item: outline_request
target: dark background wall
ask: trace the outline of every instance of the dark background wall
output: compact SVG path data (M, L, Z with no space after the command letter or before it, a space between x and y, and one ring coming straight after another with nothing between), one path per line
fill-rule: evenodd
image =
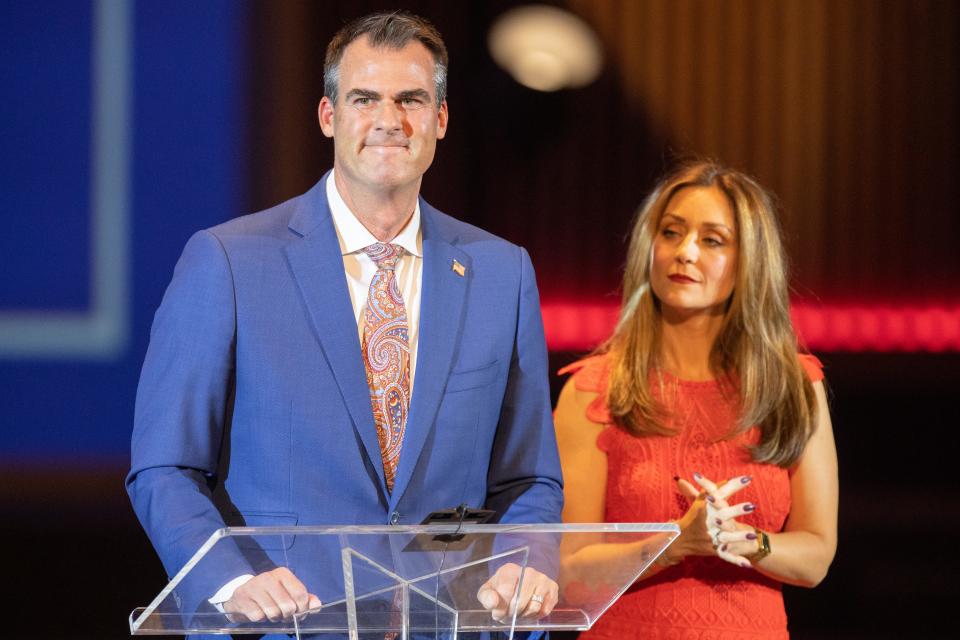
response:
M13 637L123 638L130 608L148 603L166 578L127 504L122 490L136 383L154 312L181 248L192 232L305 191L332 162L332 147L316 127L324 45L343 20L394 4L380 2L175 2L3 3L0 16L0 220L0 436L0 543L9 551L2 609L13 614ZM565 4L595 27L606 50L602 77L585 89L544 95L520 87L491 61L485 44L490 22L516 2L423 2L405 4L435 21L450 47L450 129L422 191L433 205L530 248L544 299L615 303L626 230L636 205L675 153L704 152L753 172L781 196L798 297L828 304L855 301L870 305L959 304L956 135L957 5L951 2L578 0ZM831 575L817 590L786 590L792 631L797 638L851 638L937 635L935 623L954 600L952 533L959 526L953 480L960 353L825 353L842 468L841 547ZM127 131L126 193L114 228L124 247L101 280L97 148L103 132ZM126 106L127 118L96 122L105 100L98 91L100 15L109 6L127 7L127 92L114 101ZM118 329L102 340L84 319L100 318L104 286L119 291ZM46 348L16 349L29 341L23 320L49 338ZM554 370L579 354L552 352Z

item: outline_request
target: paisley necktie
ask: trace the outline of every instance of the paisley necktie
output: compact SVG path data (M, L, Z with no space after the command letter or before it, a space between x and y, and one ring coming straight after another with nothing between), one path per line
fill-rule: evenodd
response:
M410 398L410 359L407 315L395 274L395 268L404 251L402 247L381 243L377 243L362 249L376 264L377 270L371 282L363 320L362 351L386 480L387 490L392 491L406 424Z

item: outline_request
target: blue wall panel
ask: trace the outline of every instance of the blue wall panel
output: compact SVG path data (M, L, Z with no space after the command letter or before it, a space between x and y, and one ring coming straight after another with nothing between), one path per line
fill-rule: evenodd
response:
M89 263L88 221L91 100L91 53L92 9L88 3L45 3L7 2L0 5L0 84L4 96L0 103L0 202L4 230L0 235L0 262L4 271L0 281L0 307L7 309L48 309L83 310L88 303Z
M191 233L242 213L245 207L246 47L248 5L240 2L167 0L135 3L131 13L132 149L130 174L130 342L119 357L98 360L62 358L0 360L0 463L60 464L65 458L82 464L117 463L127 455L137 379L149 336L149 327L179 253ZM0 6L0 197L0 312L43 309L83 311L89 298L90 245L91 31L95 5L81 2L13 3Z

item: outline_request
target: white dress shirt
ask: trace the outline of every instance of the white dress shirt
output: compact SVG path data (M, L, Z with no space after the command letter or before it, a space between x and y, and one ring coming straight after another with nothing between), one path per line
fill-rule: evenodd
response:
M326 181L326 194L341 250L348 288L359 336L362 342L363 317L366 306L370 284L377 270L376 264L362 249L379 241L362 224L349 208L336 188L333 170ZM395 275L406 310L408 323L408 342L410 353L410 396L412 396L416 365L423 262L419 199L417 200L412 216L400 233L388 243L403 247L405 251L395 267ZM237 577L225 584L208 600L219 612L224 613L222 605L232 597L235 590L252 578L251 573ZM359 351L357 357L362 357Z
M379 242L362 224L350 210L336 188L332 170L326 182L327 199L340 245L351 301L358 326L358 334L362 341L363 319L370 284L377 270L375 262L361 249ZM407 312L408 328L408 343L410 351L410 393L412 398L416 367L423 263L420 207L418 199L408 224L389 243L403 247L405 251L395 270L395 276Z

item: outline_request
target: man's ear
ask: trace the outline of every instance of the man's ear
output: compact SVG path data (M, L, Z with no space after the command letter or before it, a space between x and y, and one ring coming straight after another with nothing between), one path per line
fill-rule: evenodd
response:
M441 104L438 113L437 133L436 138L441 139L444 137L448 124L449 115L447 102L445 99Z
M318 118L321 130L326 137L332 138L334 134L334 128L333 124L334 114L334 106L332 102L328 97L324 96L321 100L318 107Z

